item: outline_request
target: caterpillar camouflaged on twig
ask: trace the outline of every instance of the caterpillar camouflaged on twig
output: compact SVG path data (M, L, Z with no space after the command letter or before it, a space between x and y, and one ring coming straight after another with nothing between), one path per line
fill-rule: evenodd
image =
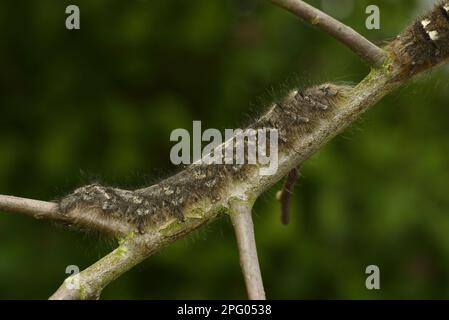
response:
M225 198L226 188L258 174L258 165L193 165L188 167L183 171L153 186L139 190L131 191L102 186L97 184L82 187L58 201L61 214L70 214L75 210L88 212L95 227L107 224L128 224L140 233L144 233L171 220L176 219L181 223L186 219L186 213L199 199L213 203ZM297 151L296 145L305 137L312 134L323 121L332 122L338 107L350 94L353 87L328 83L303 90L292 90L283 98L271 104L268 111L251 125L250 129L277 129L279 136L279 155ZM385 48L402 67L400 76L407 78L447 60L449 56L449 0L439 4L427 15L419 19L389 44Z
M388 45L386 49L392 52L404 66L407 77L412 76L424 70L435 66L443 62L449 58L449 1L445 0L440 3L427 15L419 18L393 41Z
M125 190L94 184L82 187L58 201L60 214L71 214L75 211L88 213L92 222L92 228L112 224L127 224L133 227L137 232L144 233L153 228L164 224L176 218L181 224L185 219L187 210L199 200L215 203L224 197L226 187L231 186L235 183L244 181L251 176L258 174L258 165L243 164L209 165L192 164L181 172L150 187L133 191ZM279 145L278 154L289 153L302 136L310 134L323 121L331 121L336 111L335 107L341 100L346 98L352 88L346 85L337 85L328 83L303 90L296 89L289 92L287 96L271 104L267 113L254 122L250 129L270 128L278 130Z

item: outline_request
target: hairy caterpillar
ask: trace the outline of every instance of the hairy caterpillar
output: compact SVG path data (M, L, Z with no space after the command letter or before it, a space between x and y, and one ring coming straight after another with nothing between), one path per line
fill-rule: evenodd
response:
M225 191L223 186L228 186L237 181L242 181L258 172L256 165L216 165L192 164L183 171L147 188L131 191L94 184L81 187L58 201L60 214L70 214L77 210L81 212L89 212L92 221L101 220L96 225L103 225L107 223L126 223L134 227L136 231L143 233L155 226L161 225L176 218L181 224L185 219L185 211L199 200L208 201L212 203L221 200ZM272 103L267 112L249 127L254 129L263 128L279 129L279 153L285 153L304 135L310 134L321 121L330 121L335 111L335 107L340 100L346 97L351 87L327 83L302 90L291 90L286 97Z
M392 50L394 54L402 60L407 72L407 76L411 76L424 70L435 66L449 58L449 1L445 0L438 5L427 15L420 18L416 21L393 41L387 46Z
M71 214L76 210L89 212L93 221L98 220L105 223L129 224L142 234L171 220L176 219L181 223L188 217L186 214L198 200L215 203L226 196L227 188L234 186L234 182L245 181L257 174L257 165L215 165L193 164L181 172L148 188L131 191L108 187L95 184L82 187L58 201L61 214ZM346 100L353 87L328 83L303 90L292 90L284 97L272 103L265 114L255 121L249 128L254 129L277 129L279 134L279 154L294 153L299 141L311 134L324 122L332 123L341 101ZM401 76L409 77L423 70L445 61L449 56L449 0L445 0L434 8L428 15L419 19L385 48L396 57L396 61L402 66Z

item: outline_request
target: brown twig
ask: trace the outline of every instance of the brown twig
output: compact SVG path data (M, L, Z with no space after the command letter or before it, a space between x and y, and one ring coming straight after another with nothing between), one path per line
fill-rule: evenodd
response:
M36 200L4 195L0 195L0 210L24 214L39 219L44 219L61 220L66 221L68 218L58 213L57 207L57 203Z
M281 205L281 220L282 224L286 225L289 223L290 211L290 207L291 197L293 193L294 189L296 183L299 178L299 172L297 168L293 168L288 174L284 184L283 188L280 192L280 196L279 198Z
M231 203L231 212L230 217L235 231L241 267L244 278L249 299L254 300L265 300L266 298L258 259L254 231L254 228L252 218L251 207L246 203L235 201Z
M269 0L273 3L293 13L313 25L321 29L345 45L372 65L381 65L386 59L386 55L385 51L378 47L353 29L301 0Z
M0 195L0 210L28 215L37 219L43 219L66 223L72 225L83 228L84 227L113 235L125 235L133 230L129 224L125 223L120 224L102 221L93 217L95 217L90 211L74 210L68 214L63 214L58 211L58 207L57 203L5 195Z

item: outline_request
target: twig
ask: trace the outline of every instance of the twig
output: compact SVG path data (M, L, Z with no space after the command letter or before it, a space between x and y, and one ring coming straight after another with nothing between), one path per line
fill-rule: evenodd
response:
M251 206L245 203L238 201L233 201L231 205L231 212L230 217L235 231L241 267L244 278L249 299L254 300L266 300L257 253L251 210Z
M318 27L344 44L361 57L373 65L380 65L386 60L386 52L377 46L348 26L319 10L301 0L269 0L273 3L293 13L313 25Z
M58 213L57 208L57 203L36 200L4 195L0 195L0 210L19 213L31 216L38 219L44 219L61 220L66 221L68 218Z
M282 224L286 225L289 223L290 209L290 205L291 197L293 193L295 185L299 177L299 172L297 168L293 168L289 173L285 181L283 188L280 192L281 214L281 220Z
M74 210L68 214L63 214L58 211L58 207L57 203L5 195L0 195L0 210L28 215L37 219L44 219L61 222L79 227L92 229L113 235L123 236L133 231L133 228L126 223L118 224L103 221L95 218L95 216L88 210L83 211L79 210Z
M141 249L145 247L134 241L133 234L116 249L89 267L78 274L73 275L67 278L60 287L49 299L52 300L87 300L98 299L103 289L111 282L143 260L148 256L148 252Z

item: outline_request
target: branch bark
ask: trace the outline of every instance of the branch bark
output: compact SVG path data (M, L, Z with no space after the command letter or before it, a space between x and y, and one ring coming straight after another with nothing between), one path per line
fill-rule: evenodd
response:
M148 252L141 249L145 247L135 241L135 237L131 234L127 239L121 241L119 247L89 267L78 274L73 275L67 278L60 287L48 300L91 300L99 298L103 289L111 282L146 258Z
M93 229L104 233L124 236L133 231L126 223L120 224L116 224L106 221L100 220L95 218L91 211L75 210L69 214L64 214L60 212L59 207L57 203L31 199L5 195L0 195L0 210L22 214L33 217L37 219L45 219L63 223L81 228Z
M23 198L12 196L4 195L0 195L0 210L24 214L38 219L46 219L67 221L67 217L58 214L57 205L56 203Z
M353 29L301 0L269 0L273 3L291 12L311 24L321 29L345 45L361 57L371 65L379 65L383 63L387 57L386 52L371 42Z
M251 206L249 204L240 202L233 202L231 205L231 209L230 218L232 222L236 236L237 245L240 259L240 263L249 299L254 300L266 300L258 258L251 210Z

